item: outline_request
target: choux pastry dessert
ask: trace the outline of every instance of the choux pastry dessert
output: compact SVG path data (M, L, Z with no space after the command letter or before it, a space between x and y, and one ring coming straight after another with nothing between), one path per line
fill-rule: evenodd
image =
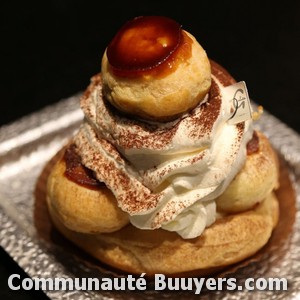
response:
M278 188L279 169L277 156L266 136L254 128L250 105L246 115L239 113L239 101L248 101L243 97L238 98L230 89L242 91L236 88L236 82L224 68L207 58L205 51L191 34L183 30L177 22L165 17L148 16L135 18L124 25L109 44L103 56L101 72L93 77L80 102L85 117L78 131L63 150L48 178L47 189L48 209L55 227L69 240L102 262L126 272L151 275L158 273L182 276L189 274L205 275L210 274L253 255L267 243L279 218L279 205L274 191Z

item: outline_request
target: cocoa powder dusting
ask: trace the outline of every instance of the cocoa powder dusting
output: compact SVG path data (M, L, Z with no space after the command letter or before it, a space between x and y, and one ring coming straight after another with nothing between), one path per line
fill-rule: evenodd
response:
M212 82L208 100L200 106L200 110L201 110L200 114L195 115L190 118L191 125L190 138L200 138L211 133L214 124L218 117L220 113L221 106L221 102L220 89L216 83L212 78Z
M126 169L130 167L127 162L124 161L115 147L105 140L97 137L91 126L87 124L78 133L75 140L83 162L86 166L94 171L99 181L104 181L109 189L113 192L118 190L117 197L118 202L122 209L126 211L130 214L134 214L143 211L156 207L160 194L153 194L148 188L144 186L134 177L129 174ZM103 151L109 155L103 155L103 153L97 151L96 149L103 149ZM91 138L92 143L89 142ZM85 136L88 135L89 139Z
M91 79L90 83L88 87L85 91L81 98L82 103L83 102L90 97L91 93L93 92L95 88L100 86L102 85L102 81L101 74L99 73L95 75L91 78Z

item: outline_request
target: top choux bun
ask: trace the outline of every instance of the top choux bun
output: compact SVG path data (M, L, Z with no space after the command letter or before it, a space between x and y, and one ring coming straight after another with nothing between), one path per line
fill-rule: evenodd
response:
M123 26L108 46L102 58L102 67L103 93L105 98L114 106L122 112L145 119L157 121L165 121L173 119L193 108L202 101L210 89L211 81L211 74L210 63L204 50L192 35L182 29L178 23L166 17L150 16L134 18Z

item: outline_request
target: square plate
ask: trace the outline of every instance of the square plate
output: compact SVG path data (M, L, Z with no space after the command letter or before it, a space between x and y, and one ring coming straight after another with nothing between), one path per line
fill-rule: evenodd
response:
M79 107L79 94L53 105L13 123L0 128L0 244L30 277L49 278L60 277L69 278L102 276L98 269L89 266L64 252L62 248L53 247L39 237L33 221L34 199L34 192L37 179L48 161L69 139L77 130L84 116ZM201 298L206 299L267 299L300 299L300 293L300 209L300 138L298 134L266 111L263 115L254 125L265 134L287 165L296 195L296 203L297 209L293 228L288 239L280 249L283 253L277 256L265 257L263 262L268 261L276 262L259 269L255 266L255 262L245 268L241 268L233 275L242 281L247 277L262 277L266 278L275 277L286 278L289 284L288 290L283 292L267 291L254 291L250 293L245 290L232 292L228 291L208 292L201 294ZM85 291L44 291L52 299L72 298L70 299L130 299L158 299L169 299L173 297L174 293L160 292L152 290L141 293ZM200 297L191 293L176 293L176 298L180 299Z

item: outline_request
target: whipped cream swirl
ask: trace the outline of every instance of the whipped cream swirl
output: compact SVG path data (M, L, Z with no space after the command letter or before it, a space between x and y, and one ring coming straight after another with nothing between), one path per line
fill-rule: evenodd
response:
M184 238L193 238L199 236L207 226L211 225L216 219L216 207L215 200L226 188L244 164L246 157L246 145L252 136L252 120L230 126L227 122L231 115L231 105L222 92L223 87L222 78L216 71L212 78L212 86L210 92L205 101L190 112L171 122L165 123L151 123L133 119L122 115L102 99L101 80L99 75L94 78L92 84L80 102L85 115L85 120L74 140L84 165L93 170L98 180L104 182L109 189L113 192L118 202L119 207L130 215L130 222L135 226L142 229L153 229L162 228L170 231L174 231Z

